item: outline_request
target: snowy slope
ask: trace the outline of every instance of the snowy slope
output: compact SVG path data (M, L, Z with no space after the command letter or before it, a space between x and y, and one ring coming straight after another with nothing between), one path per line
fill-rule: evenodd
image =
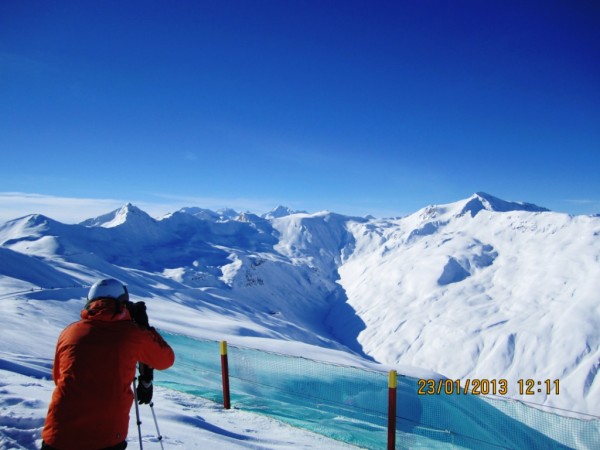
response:
M328 212L306 213L279 207L262 217L249 213L186 208L155 220L130 203L111 213L70 226L36 214L0 224L0 301L2 306L0 352L1 368L21 374L22 360L34 359L35 372L49 369L58 332L77 318L89 285L100 277L112 276L128 284L133 299L147 302L152 323L167 331L239 344L356 365L369 364L373 360L415 377L437 372L456 379L477 378L508 379L514 398L517 379L560 380L561 394L528 396L525 400L599 415L600 381L597 376L600 357L600 217L562 215L530 204L505 201L479 192L469 198L447 205L429 206L405 218L384 220L350 217ZM24 324L36 323L35 333L24 334Z
M581 216L576 217L544 211L531 205L512 205L479 193L469 199L449 205L425 208L404 219L351 224L350 228L356 240L355 250L339 270L348 301L366 325L358 339L366 353L387 364L401 363L432 369L454 379L478 378L507 379L511 387L516 388L519 379L560 380L560 394L547 396L539 392L525 400L599 414L600 382L596 377L600 361L600 225L597 217ZM515 389L511 389L510 397L519 397Z
M263 416L232 409L226 410L216 403L194 396L156 386L154 392L154 410L165 449L249 449L280 450L292 448L303 449L352 449L356 447L290 426ZM2 388L0 398L0 450L38 450L41 444L40 436L54 384L51 380L41 378L34 371L24 375L12 366L7 366L0 360L0 384ZM141 405L140 410L141 429L143 448L148 450L161 449L151 409L147 406ZM128 436L128 448L134 449L139 448L139 440L134 411L132 410Z

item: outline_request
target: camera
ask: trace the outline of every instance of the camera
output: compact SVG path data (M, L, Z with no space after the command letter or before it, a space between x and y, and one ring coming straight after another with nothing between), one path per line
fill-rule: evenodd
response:
M144 327L149 328L149 321L147 313L146 308L145 302L141 301L137 302L133 302L127 301L125 305L129 312L131 316L133 321L139 325Z

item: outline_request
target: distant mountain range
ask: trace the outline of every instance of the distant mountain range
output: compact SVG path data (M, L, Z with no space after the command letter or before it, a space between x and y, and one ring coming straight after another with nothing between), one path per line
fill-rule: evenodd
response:
M330 212L306 213L279 207L262 216L229 210L213 211L192 206L155 219L132 204L72 226L35 214L0 224L0 298L18 298L30 309L5 311L7 327L18 326L20 314L26 316L39 307L49 308L45 318L59 329L67 319L53 313L59 302L73 319L81 304L70 300L85 296L86 287L100 277L111 276L127 283L134 299L142 299L155 309L155 322L165 329L203 337L236 336L241 339L295 341L347 351L389 365L407 365L438 372L454 379L507 379L511 391L508 396L598 415L600 351L600 217L563 215L532 204L509 202L478 192L467 199L444 205L428 206L406 217L391 219L350 217ZM519 379L560 380L560 392L518 396ZM7 332L6 348L26 350L26 344ZM230 325L216 330L215 316ZM179 321L178 314L188 315L186 323Z

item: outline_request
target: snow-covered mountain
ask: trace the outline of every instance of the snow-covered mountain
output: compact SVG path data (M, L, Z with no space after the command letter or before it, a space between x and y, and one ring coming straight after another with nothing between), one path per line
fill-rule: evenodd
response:
M263 218L270 219L279 218L287 216L293 214L302 213L306 213L306 211L295 211L287 207L281 205L262 215Z
M70 226L36 214L0 224L0 297L4 305L2 356L47 351L50 355L59 330L77 317L88 286L99 277L112 276L127 283L134 299L146 300L152 321L162 329L194 336L285 350L288 343L300 343L307 348L330 348L356 363L362 358L410 371L412 367L437 372L454 379L480 378L509 380L510 396L517 398L518 379L560 380L560 395L529 395L525 400L598 415L600 348L600 217L558 214L532 204L508 202L481 192L466 199L447 205L428 206L406 217L395 219L355 218L329 212L305 213L279 207L261 217L229 210L218 212L189 207L156 219L130 204L105 215ZM22 321L31 318L43 320L46 325L37 335L22 339Z

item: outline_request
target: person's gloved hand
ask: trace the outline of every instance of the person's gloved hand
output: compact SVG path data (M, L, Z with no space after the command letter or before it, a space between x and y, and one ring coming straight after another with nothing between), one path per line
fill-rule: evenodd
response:
M153 394L153 383L143 381L140 377L137 389L137 398L139 404L148 404L151 402Z
M139 302L131 303L129 309L131 315L133 320L139 325L146 328L149 328L149 319L147 314L145 302L141 301Z
M139 374L137 391L138 403L141 404L148 404L151 402L153 393L153 375L154 369L147 365L139 362L138 368Z

